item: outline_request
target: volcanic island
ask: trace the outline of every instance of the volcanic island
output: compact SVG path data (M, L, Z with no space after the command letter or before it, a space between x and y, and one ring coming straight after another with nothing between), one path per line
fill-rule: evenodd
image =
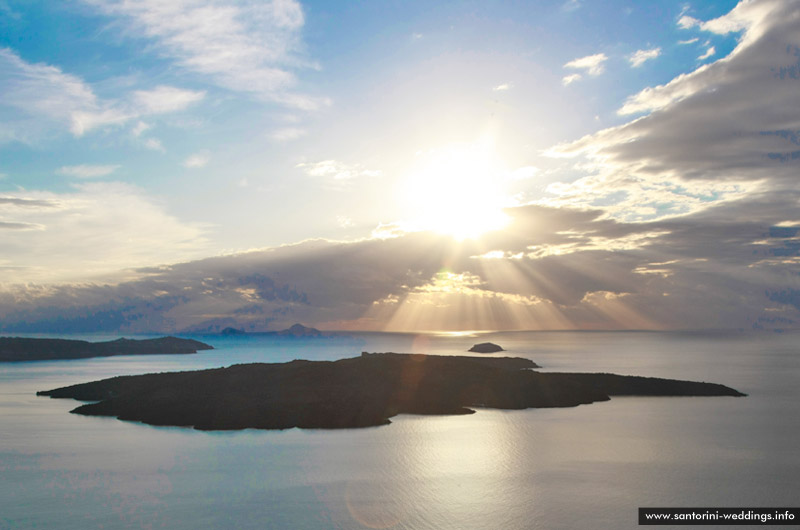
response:
M609 400L611 396L745 396L741 392L720 384L601 373L546 373L535 371L536 363L525 358L452 356L363 352L361 356L333 361L296 360L284 363L255 363L205 370L123 376L38 392L37 395L89 401L70 412L90 416L107 416L154 425L192 427L199 430L278 429L300 428L311 429L355 428L385 425L397 414L453 415L474 413L473 407L516 409L548 407L568 407Z

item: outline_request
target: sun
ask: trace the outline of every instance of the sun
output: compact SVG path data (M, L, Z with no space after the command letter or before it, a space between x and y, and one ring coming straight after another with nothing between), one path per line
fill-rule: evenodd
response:
M512 203L506 188L507 172L496 156L491 141L483 140L475 143L451 145L445 148L433 150L424 155L402 185L402 193L408 218L405 224L415 230L428 230L450 235L459 240L476 238L487 232L503 228L509 220L503 209Z

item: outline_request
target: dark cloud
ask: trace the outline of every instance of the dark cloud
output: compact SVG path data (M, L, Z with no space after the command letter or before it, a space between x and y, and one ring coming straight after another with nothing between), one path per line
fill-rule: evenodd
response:
M730 214L744 206L723 205L693 216L647 223L625 223L603 218L600 210L554 208L531 205L508 211L513 220L509 228L474 241L459 242L430 233L413 233L390 239L341 243L318 241L143 270L141 278L116 285L67 286L30 289L0 297L0 315L5 331L216 331L228 327L256 330L277 329L298 321L310 324L360 322L368 314L372 326L382 328L403 303L421 307L447 303L486 307L470 317L470 322L490 327L519 327L521 306L532 315L527 327L643 327L645 323L668 328L783 326L798 320L797 290L786 290L792 267L775 260L798 230L764 221L764 205L748 204L753 220L738 220ZM388 313L375 312L382 303Z
M769 292L767 294L771 300L784 304L790 305L800 310L800 289L786 289L781 291Z
M16 222L0 221L0 230L38 230L42 229L42 226L38 224L21 222Z
M595 173L574 183L552 186L552 190L569 204L600 204L603 200L611 204L603 210L620 219L645 220L701 211L719 202L764 194L777 199L788 193L798 200L797 177L800 166L798 135L800 128L800 106L798 102L798 80L792 73L800 67L800 26L795 15L800 5L796 0L760 0L740 3L731 13L702 25L704 29L721 33L743 30L738 46L729 56L680 76L664 85L646 89L628 99L620 110L622 114L650 112L623 125L607 129L552 149L553 153L566 156L586 156Z
M56 207L60 204L56 201L39 199L31 199L12 197L0 197L0 206L4 205L8 205L20 207L35 208L51 208Z

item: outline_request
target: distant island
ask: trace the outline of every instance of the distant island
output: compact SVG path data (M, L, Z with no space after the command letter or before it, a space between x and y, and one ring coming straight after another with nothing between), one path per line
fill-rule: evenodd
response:
M243 329L228 327L220 331L220 335L229 336L249 335L268 336L293 337L297 338L304 337L324 337L329 335L325 332L321 331L312 327L308 327L297 323L286 329L278 331L247 332Z
M220 335L227 336L231 336L246 335L247 333L245 330L237 328L230 327L226 327L219 332Z
M304 337L319 337L324 335L324 333L317 329L312 327L308 327L298 323L286 329L276 332L277 336Z
M359 357L330 361L295 360L287 363L235 365L227 368L118 377L40 392L36 395L96 402L78 406L72 413L93 416L108 416L155 425L193 427L200 430L319 428L348 428L384 425L396 414L469 414L475 411L468 407L485 407L501 409L523 409L533 407L568 407L608 400L613 395L674 396L744 396L739 391L718 384L607 374L566 373L543 373L532 371L536 364L527 359L383 353L371 354L365 352Z
M211 350L212 346L195 340L178 338L170 336L158 338L137 340L121 338L116 340L103 342L92 342L77 340L38 338L0 337L0 362L9 362L78 359L126 355L175 354L193 354L200 350Z
M506 351L502 347L496 344L489 342L476 344L469 349L468 352L483 353L494 353L502 351Z

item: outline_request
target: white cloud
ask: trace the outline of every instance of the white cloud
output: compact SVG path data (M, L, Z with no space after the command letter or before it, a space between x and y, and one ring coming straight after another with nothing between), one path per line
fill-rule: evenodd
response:
M135 115L123 112L117 109L108 108L103 110L89 111L75 110L71 115L71 123L70 130L73 135L80 137L93 129L111 125L120 125L135 117Z
M210 156L206 153L203 152L199 153L195 153L190 156L183 162L183 166L187 168L193 168L193 169L205 167L210 161Z
M134 137L138 137L152 126L142 121L139 121L133 128L131 131Z
M698 60L704 60L714 55L715 55L716 51L714 46L709 46L705 52L702 55L698 56Z
M159 139L153 138L149 138L144 141L144 146L148 149L161 152L165 152L166 151L162 143Z
M686 45L695 43L699 41L699 38L697 37L689 39L685 40L682 40L678 41L678 44L681 45Z
M89 85L76 76L65 73L59 68L44 64L34 64L26 62L10 49L0 47L0 91L4 95L0 100L0 106L9 106L17 108L27 115L45 119L70 128L77 136L84 132L84 123L92 122L92 126L104 123L117 123L126 119L118 112L104 109ZM16 124L14 135L20 140L39 131L31 131L43 128L39 122L22 121Z
M329 99L309 96L293 92L297 81L292 70L312 65L298 57L301 48L300 31L304 24L304 15L301 5L294 0L254 1L174 0L167 2L160 0L144 0L137 2L121 0L84 0L107 14L126 17L141 35L156 42L161 52L187 70L208 76L218 85L231 90L253 94L263 99L303 110L312 110L329 104Z
M64 72L59 68L51 65L27 63L12 50L0 47L0 91L3 95L0 106L10 106L35 120L18 120L9 124L13 132L11 137L22 140L28 140L42 133L49 127L67 127L72 134L79 137L95 129L110 126L117 126L145 116L177 111L203 98L204 93L165 86L160 86L152 90L140 90L119 99L102 100L96 96L90 85L78 77ZM133 130L135 136L145 130L139 122Z
M3 272L2 283L35 282L84 281L96 275L114 272L135 267L199 257L206 244L202 226L183 223L165 212L163 208L137 188L119 183L95 183L78 184L73 192L61 193L31 191L6 193L4 198L17 200L13 210L4 209L0 202L0 213L5 221L30 226L23 230L0 230L0 245L3 249L3 257L15 265L16 269ZM40 204L35 207L26 204Z
M712 80L707 78L713 76L719 72L709 72L709 65L705 65L689 74L682 74L675 78L665 85L653 87L647 87L638 93L627 98L622 107L616 112L620 115L626 115L660 109L696 93L699 87Z
M57 173L61 175L83 179L87 179L104 177L109 175L116 171L121 166L117 165L78 165L74 166L63 166L57 170Z
M605 68L604 65L608 58L604 53L600 53L592 55L578 58L568 62L563 66L566 68L579 69L584 70L588 75L595 76L602 74Z
M205 92L188 90L163 85L151 90L141 90L133 92L133 99L141 110L143 114L157 114L168 113L182 110L195 103L201 100L205 97Z
M582 78L581 74L580 74L574 73L576 74L571 74L566 76L562 78L562 85L564 86L568 86L573 83L581 79Z
M725 34L744 30L755 23L756 25L760 24L762 18L771 8L772 0L765 0L761 2L740 2L732 11L725 15L709 21L702 21L696 18L685 15L681 16L678 21L678 26L684 29L690 29L698 26L701 30L719 34Z
M693 17L686 15L684 15L679 18L678 22L678 26L683 29L689 29L701 25L702 23L701 21Z
M640 66L645 62L649 60L654 59L660 56L661 52L661 47L644 50L638 50L629 56L628 59L632 67L636 68Z
M355 226L354 221L349 217L345 215L337 215L336 220L337 224L342 228L349 228Z
M94 108L97 104L97 99L91 88L78 77L62 72L59 68L43 64L33 64L25 62L10 48L0 48L0 79L4 80L3 103L13 105L30 107L34 110L48 115L57 115L75 108Z
M383 173L378 170L372 170L366 169L360 164L348 164L335 160L326 160L313 163L300 163L296 167L303 169L307 175L314 177L322 177L336 181L342 182L351 180L360 177L372 177L379 176Z
M511 85L507 83L504 83L493 87L493 91L506 91L510 89L512 85Z

